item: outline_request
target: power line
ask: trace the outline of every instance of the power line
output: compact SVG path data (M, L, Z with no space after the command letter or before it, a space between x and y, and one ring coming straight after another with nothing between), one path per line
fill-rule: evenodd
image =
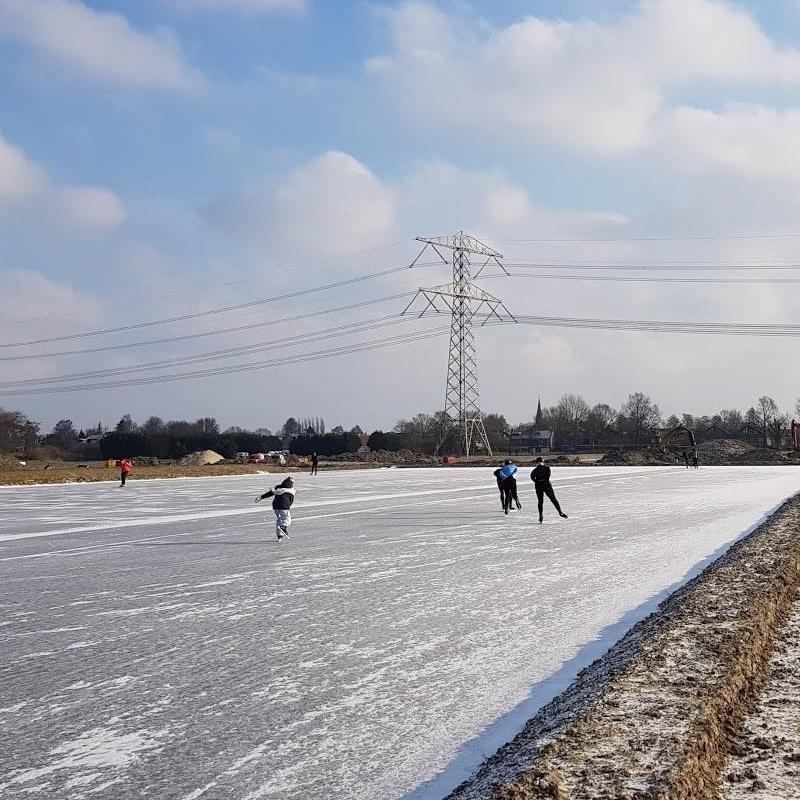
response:
M545 274L526 274L510 273L509 275L503 274L492 274L481 276L481 279L507 278L567 280L580 281L619 282L683 283L702 284L796 284L800 283L800 278L731 278L657 277L639 277L604 275Z
M247 278L215 284L194 289L121 303L98 306L87 309L59 314L49 314L45 316L9 321L16 325L73 317L98 311L129 307L140 306L145 302L150 303L178 298L209 291L245 284L291 272L296 272L320 267L330 263L393 248L403 244L408 244L408 239L397 242L331 257L301 265L283 268L269 273L261 273Z
M655 332L748 336L800 337L800 325L790 324L690 322L644 320L619 320L584 318L549 317L530 315L516 315L518 323L540 326ZM500 324L495 321L487 318L487 324L492 325Z
M245 373L284 366L293 365L335 357L360 353L417 341L425 340L444 335L449 331L449 327L440 327L430 331L390 337L372 342L367 342L328 349L286 358L209 369L195 372L138 378L119 381L71 386L63 386L5 391L0 390L0 394L11 396L48 394L85 391L146 385L237 373Z
M71 340L109 334L114 334L159 325L196 319L218 314L230 312L281 301L314 293L343 287L371 280L404 271L408 269L408 264L378 272L339 281L324 285L291 292L271 297L234 305L216 308L200 312L196 312L163 319L104 329L44 338L22 342L17 342L0 344L0 349L4 349ZM431 266L428 264L420 266Z
M122 350L158 344L172 343L252 330L263 327L294 322L362 307L381 304L385 302L407 298L408 292L396 294L323 310L276 319L263 321L236 326L169 337L90 348L86 348L15 356L0 356L0 362L21 361Z
M135 373L154 369L158 370L175 367L181 367L213 360L237 357L265 351L277 346L292 347L316 341L361 333L410 320L398 313L356 323L349 323L303 334L298 334L256 344L245 345L176 358L93 371L40 378L22 379L10 381L0 385L6 387L33 386L66 382L89 378L110 377Z
M532 238L528 239L522 238L490 238L486 241L504 243L590 243L616 243L639 242L666 242L689 241L739 240L760 239L800 238L800 233L783 233L781 234L721 234L699 235L665 236L618 237L610 238L566 238L540 239Z
M795 270L800 269L800 263L782 262L771 264L760 262L755 262L751 264L742 264L698 262L659 262L641 263L554 261L546 262L505 262L506 267L521 269L562 269L638 271L750 271Z

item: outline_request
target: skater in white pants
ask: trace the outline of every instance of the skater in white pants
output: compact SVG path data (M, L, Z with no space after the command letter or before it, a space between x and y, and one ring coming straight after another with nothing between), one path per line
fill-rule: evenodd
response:
M276 516L276 534L278 541L289 538L289 529L292 521L290 509L295 497L296 492L292 478L288 477L273 489L257 497L254 502L258 502L269 497L273 497L272 506Z

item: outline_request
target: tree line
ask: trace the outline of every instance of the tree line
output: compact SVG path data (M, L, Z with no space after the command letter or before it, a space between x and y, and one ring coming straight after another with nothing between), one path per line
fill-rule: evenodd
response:
M369 436L357 425L349 430L337 425L328 432L322 417L288 418L277 435L265 427L251 431L235 426L222 430L214 417L202 417L194 421L178 420L165 421L154 415L139 425L126 413L111 431L100 425L79 430L70 419L59 420L49 434L42 436L39 425L20 412L0 409L0 451L33 459L39 446L51 447L64 455L80 459L148 456L174 460L196 450L211 449L230 459L238 452L264 452L283 449L298 455L332 455L355 451L365 445L372 450L396 451L405 449L420 453L457 452L457 434L442 412L420 413L408 419L400 419L390 431L374 430ZM510 426L502 413L484 414L484 425L493 451L509 451L512 431L537 428L553 432L554 449L598 449L622 446L638 449L652 442L659 430L684 426L698 433L716 426L732 438L758 438L762 446L780 448L787 438L790 418L769 395L762 395L748 410L723 409L713 415L671 414L664 419L658 405L642 392L632 393L618 410L604 402L591 405L578 394L564 394L557 403L541 410L541 419ZM800 419L800 397L793 412Z
M722 409L715 414L696 416L689 413L671 414L664 419L657 403L642 393L638 392L630 395L625 403L618 409L602 403L591 406L579 395L564 394L556 404L542 410L541 428L553 431L556 447L605 447L617 445L639 448L653 439L659 430L669 430L682 426L700 434L713 428L731 438L757 439L762 446L780 448L787 441L791 416L780 409L775 400L766 394L759 397L755 404L743 412L737 409ZM794 408L795 417L800 418L800 397Z

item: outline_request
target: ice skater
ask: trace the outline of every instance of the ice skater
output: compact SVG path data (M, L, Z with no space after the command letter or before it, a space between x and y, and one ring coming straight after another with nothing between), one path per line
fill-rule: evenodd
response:
M290 510L294 500L296 492L292 477L287 477L273 489L257 497L254 501L257 503L266 498L273 497L272 507L276 517L276 534L278 542L289 538L289 530L292 520Z
M502 471L502 467L498 467L493 473L496 479L498 489L500 495L501 509L505 511L506 505L506 497L504 488L503 483Z
M543 499L546 494L559 514L563 518L567 518L567 514L563 512L553 490L550 480L551 470L549 466L544 463L542 457L537 457L536 461L536 465L531 473L531 479L534 483L538 503L539 523L543 523Z
M119 488L124 487L128 476L131 471L132 465L131 459L126 457L120 461L120 478L121 482Z
M512 461L506 460L499 471L502 479L502 490L504 497L503 509L506 515L512 508L515 503L517 510L521 509L521 504L518 498L517 489L516 475L518 468Z
M311 457L311 475L318 475L318 468L319 460L318 456L316 452L314 452Z

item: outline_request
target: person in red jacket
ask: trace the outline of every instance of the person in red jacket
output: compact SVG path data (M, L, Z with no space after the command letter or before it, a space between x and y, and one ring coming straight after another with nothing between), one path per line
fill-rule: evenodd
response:
M126 483L127 478L131 470L132 464L131 460L126 457L120 461L120 480L121 478L120 488L124 487Z

